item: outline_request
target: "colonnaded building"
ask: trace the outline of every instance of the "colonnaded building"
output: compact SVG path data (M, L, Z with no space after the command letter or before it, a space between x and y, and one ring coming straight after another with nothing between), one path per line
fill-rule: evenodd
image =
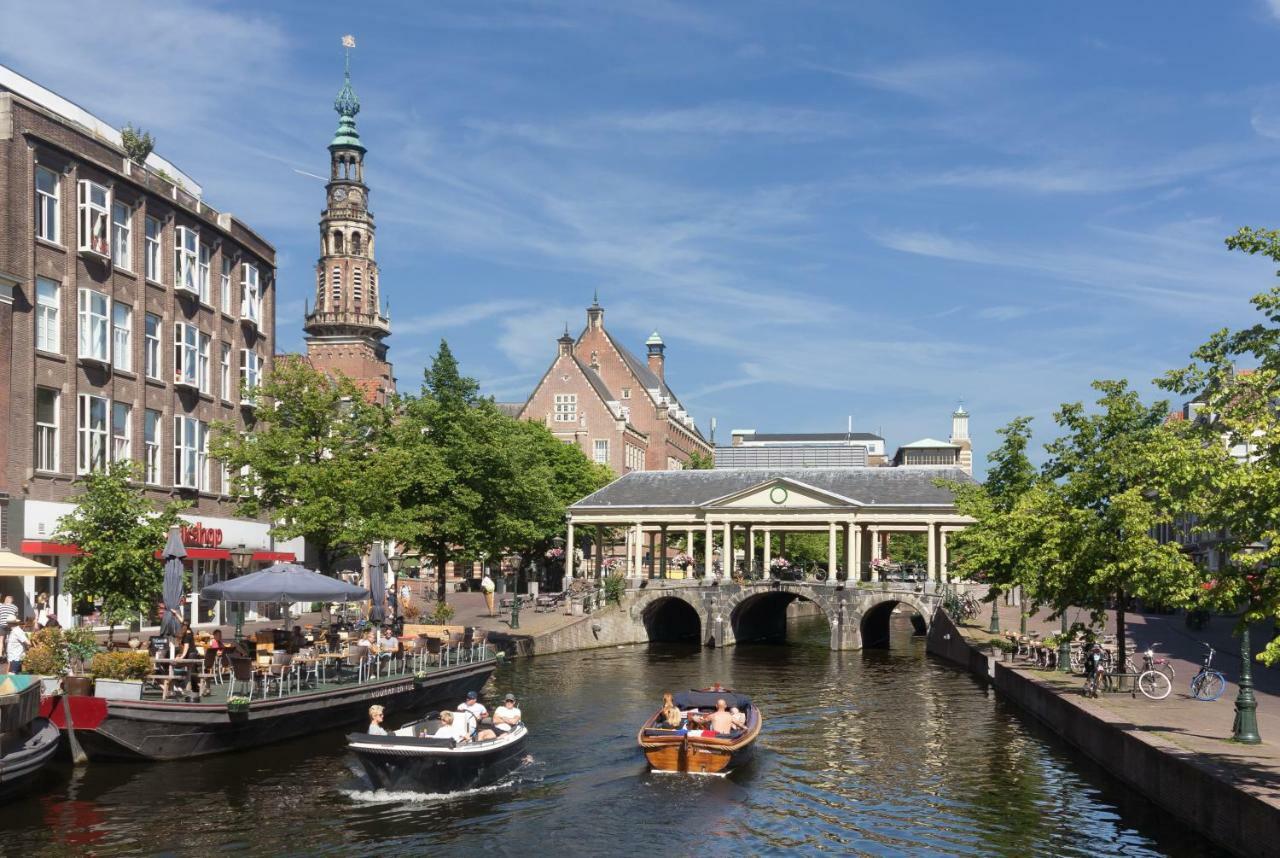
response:
M210 207L196 181L153 152L137 162L125 151L121 133L77 105L6 68L0 66L0 424L6 436L0 447L0 551L8 551L11 562L0 565L0 594L12 595L28 618L39 593L49 595L61 623L95 622L95 605L64 590L62 575L78 547L53 542L59 519L73 510L76 478L121 460L137 463L144 492L155 501L182 499L192 505L184 517L194 592L184 611L196 622L218 621L218 607L199 598L200 588L241 570L293 556L298 547L275 544L266 519L244 519L233 512L229 473L207 455L212 424L227 421L244 431L254 420L250 404L241 395L273 367L276 311L275 249L235 215ZM46 566L35 575L18 572L13 553Z

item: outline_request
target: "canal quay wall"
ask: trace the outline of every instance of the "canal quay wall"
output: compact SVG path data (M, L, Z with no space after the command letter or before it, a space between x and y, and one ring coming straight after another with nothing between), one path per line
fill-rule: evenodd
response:
M1016 704L1121 781L1219 845L1235 853L1250 856L1280 856L1280 807L1240 787L1241 772L1229 766L1216 766L1198 754L1175 745L1111 713L1090 709L1041 680L999 661L971 646L949 616L939 609L931 622L927 645L928 651L989 681L1000 695Z

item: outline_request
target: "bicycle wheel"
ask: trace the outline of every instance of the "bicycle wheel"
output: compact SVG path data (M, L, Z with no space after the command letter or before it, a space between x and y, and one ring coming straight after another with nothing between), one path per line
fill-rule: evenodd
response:
M1224 676L1216 671L1207 671L1200 674L1193 680L1192 685L1193 696L1197 699L1205 701L1215 701L1225 692L1226 684Z
M1172 685L1169 679L1164 673L1154 670L1146 670L1138 677L1138 689L1147 697L1154 700L1160 700L1165 698L1171 693Z

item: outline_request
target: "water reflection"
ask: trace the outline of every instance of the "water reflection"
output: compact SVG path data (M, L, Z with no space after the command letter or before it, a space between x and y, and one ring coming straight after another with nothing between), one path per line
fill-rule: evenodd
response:
M342 748L341 733L324 734L255 753L157 765L93 764L84 772L59 771L40 796L0 807L7 854L77 851L110 854L241 852L247 854L405 854L444 847L504 855L556 850L570 854L618 854L656 848L674 856L699 851L767 854L797 848L860 854L1053 855L1211 855L1215 851L1139 798L1135 799L999 702L976 680L929 659L905 622L895 623L893 646L887 650L832 654L823 619L795 623L788 645L747 645L715 651L683 646L633 647L536 659L504 666L484 693L490 701L513 689L531 726L530 761L500 788L462 796L424 798L371 792ZM657 704L661 691L703 686L716 680L754 695L767 719L754 762L726 779L647 774L634 740L638 724Z

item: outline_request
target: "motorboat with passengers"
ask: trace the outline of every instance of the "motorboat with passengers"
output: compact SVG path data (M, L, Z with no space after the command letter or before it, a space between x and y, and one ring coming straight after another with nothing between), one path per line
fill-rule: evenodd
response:
M645 721L636 739L653 771L700 774L726 774L749 760L763 723L762 713L747 695L717 686L711 689L693 690L675 694L670 702ZM722 727L728 724L728 730L716 730L717 723ZM717 717L717 712L727 714L730 718Z
M492 722L486 719L477 724L471 723L461 730L469 740L435 736L444 724L443 715L462 720L466 713L458 712L446 713L432 712L423 719L409 723L384 735L354 733L347 736L349 748L357 757L375 789L432 793L451 793L494 784L518 767L523 758L528 729L524 723L517 724L508 731L494 730ZM482 735L494 734L495 738L479 740L469 738L475 731Z

